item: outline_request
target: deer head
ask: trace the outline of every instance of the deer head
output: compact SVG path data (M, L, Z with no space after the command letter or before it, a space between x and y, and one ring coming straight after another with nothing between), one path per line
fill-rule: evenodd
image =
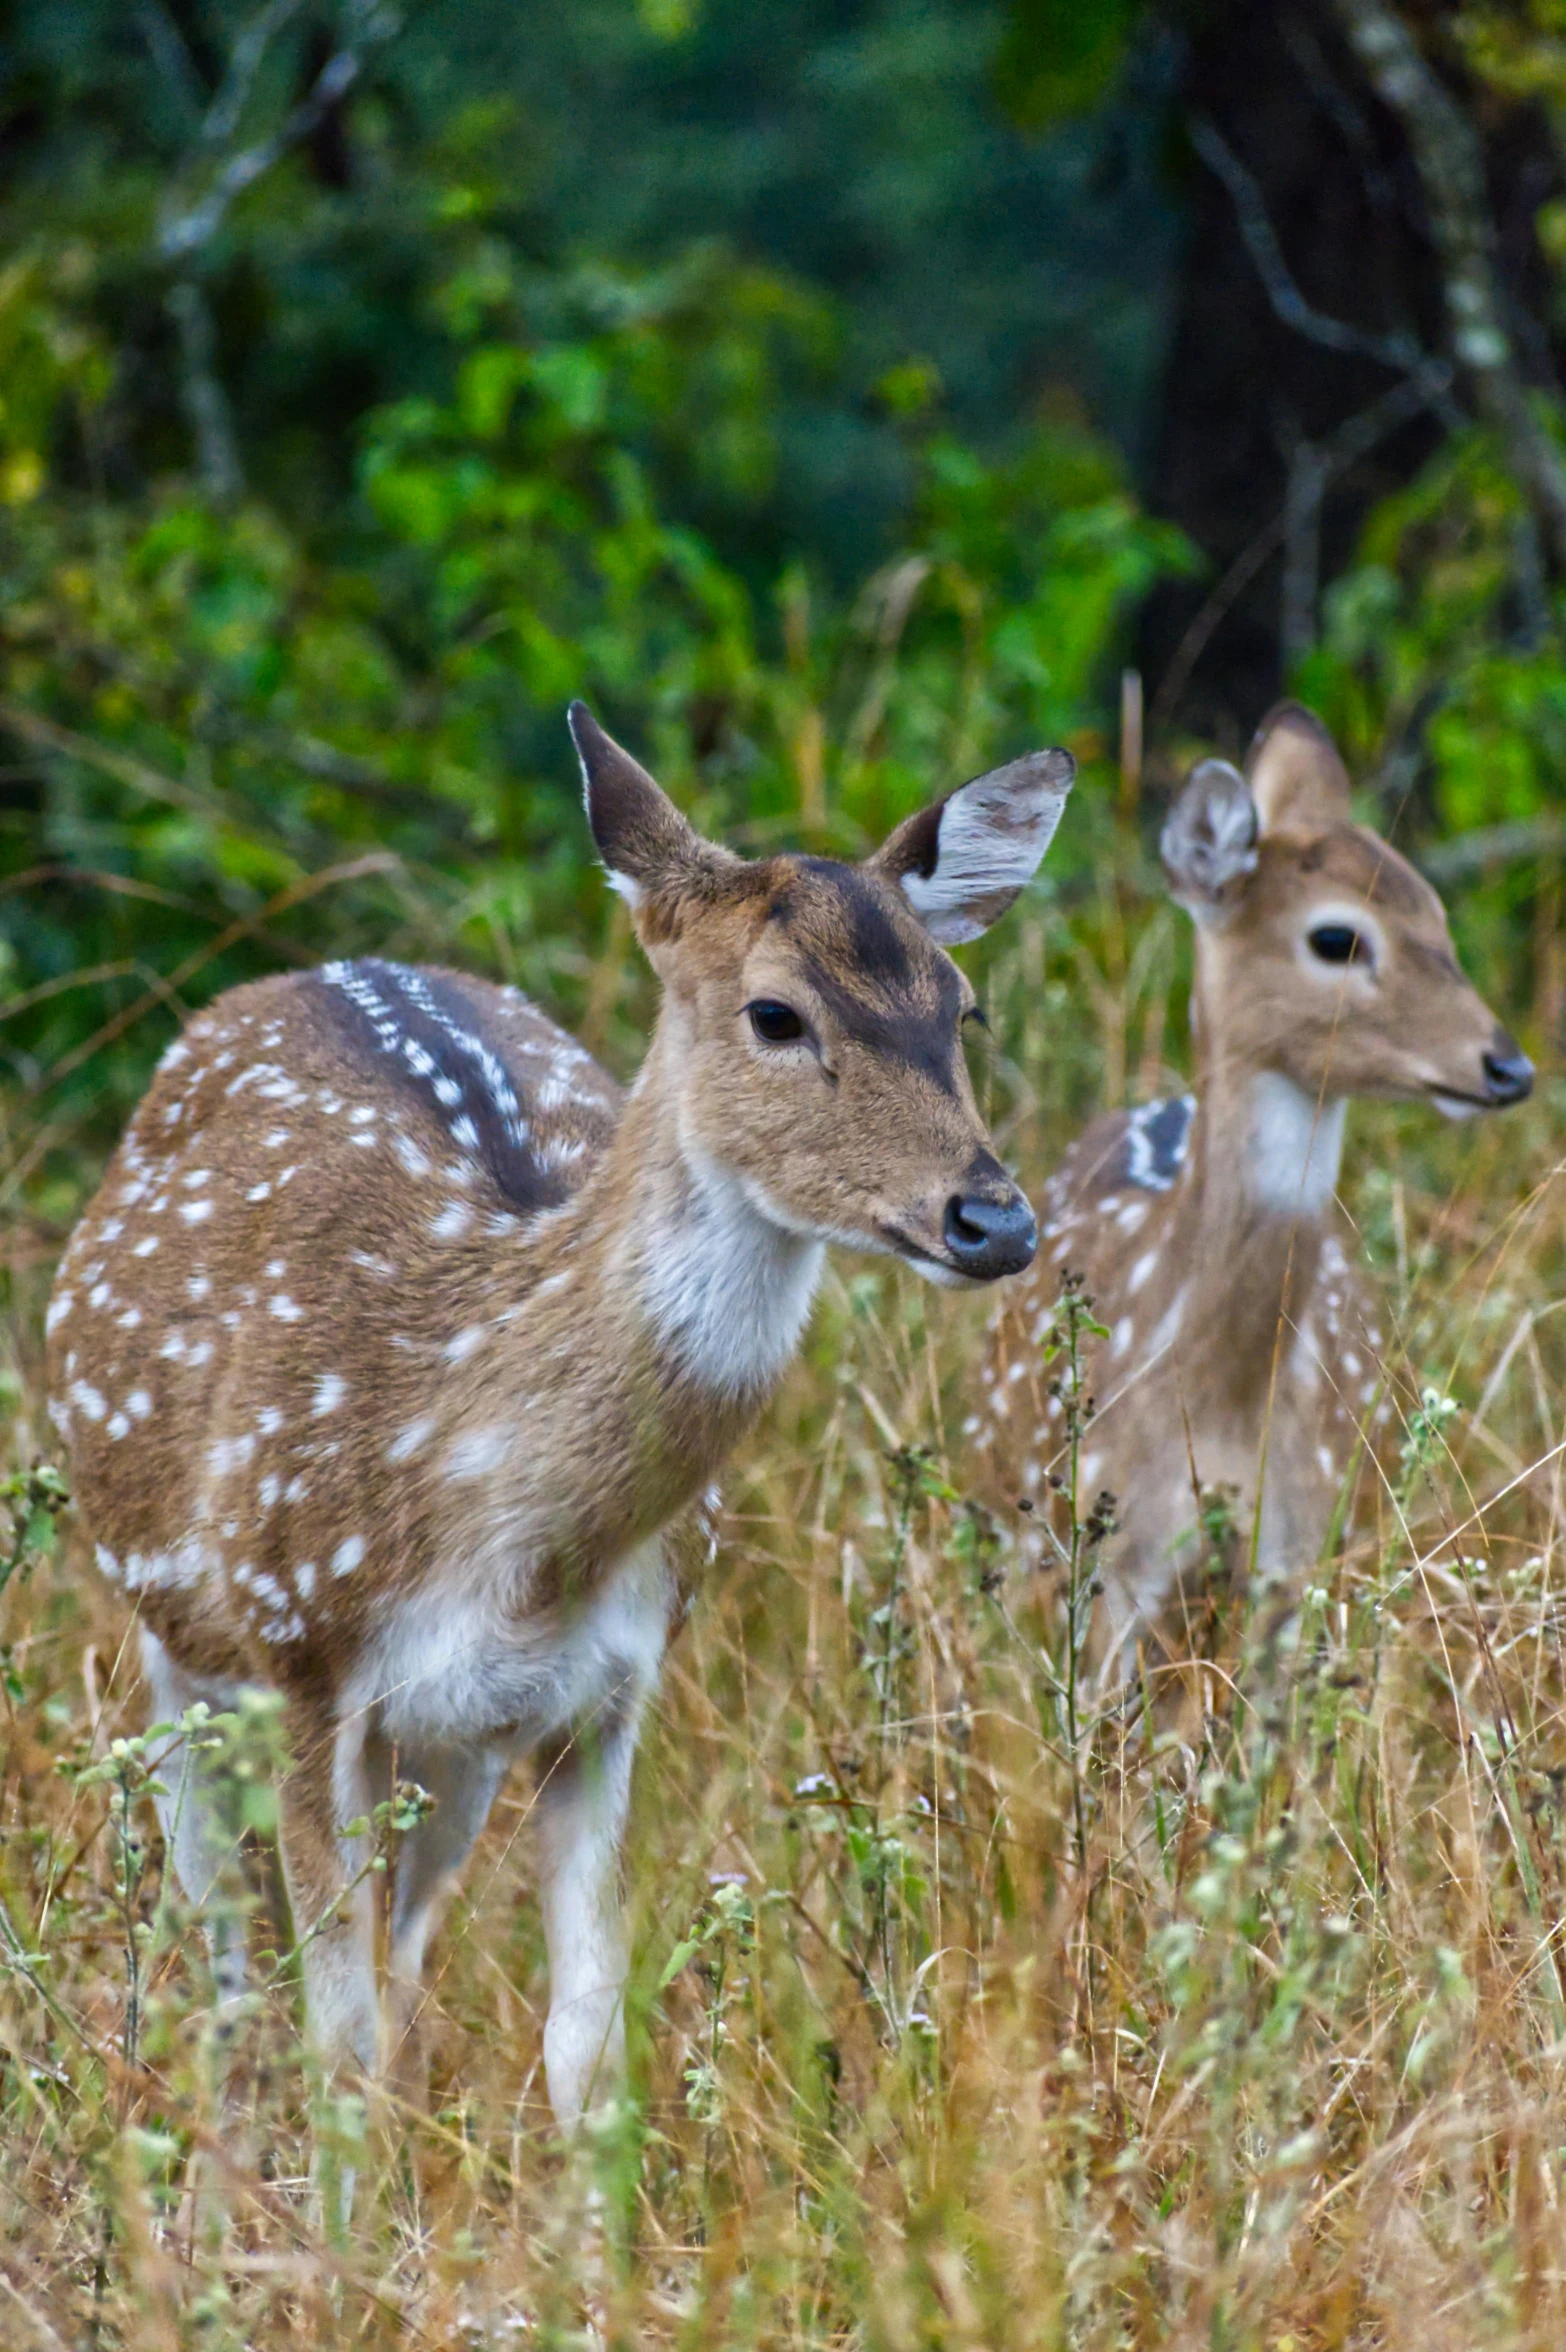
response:
M594 841L665 989L659 1086L672 1099L681 1153L689 1165L736 1183L751 1208L783 1232L898 1256L934 1282L984 1281L1025 1267L1037 1246L1032 1209L997 1160L971 1091L960 1033L976 1010L973 990L944 947L979 936L1032 878L1053 835L1075 771L1066 751L1036 752L965 785L901 825L872 857L857 865L796 855L748 862L700 837L650 776L577 704L570 714Z
M1533 1066L1466 979L1457 963L1441 900L1404 858L1350 816L1350 780L1326 728L1301 705L1282 704L1262 723L1243 776L1225 761L1206 760L1197 767L1166 821L1160 848L1170 888L1198 925L1195 1026L1214 1075L1272 1070L1317 1102L1360 1096L1429 1101L1452 1119L1519 1101L1532 1090Z

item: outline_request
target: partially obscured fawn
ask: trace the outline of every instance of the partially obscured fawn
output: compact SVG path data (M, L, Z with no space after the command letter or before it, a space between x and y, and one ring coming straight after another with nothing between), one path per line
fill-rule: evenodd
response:
M194 1020L169 1051L60 1267L49 1313L51 1394L101 1568L134 1598L155 1716L256 1683L285 1692L293 1765L282 1790L281 1843L313 2037L327 2060L376 2071L410 2029L427 1943L513 1758L540 1767L541 1886L552 1983L544 2056L554 2112L570 2120L618 2061L624 1974L617 1858L639 1719L657 1675L671 1609L664 1537L762 1407L799 1341L829 1241L897 1256L936 1282L965 1285L1016 1272L1033 1258L1035 1218L995 1157L969 1087L960 1033L974 995L943 946L977 937L1035 874L1073 776L1067 753L1032 753L909 819L861 866L791 855L750 863L700 838L649 776L577 705L571 713L593 839L664 987L651 1048L629 1094L519 994L450 972L362 960L235 989ZM232 1855L195 1754L166 1760L163 1826L179 1882L199 1903ZM437 1799L398 1852L387 1930L389 1998L377 1998L374 1914L362 1840L344 1837L398 1775ZM214 1955L221 1998L244 1987L243 1937L227 1928Z
M1078 1504L1083 1515L1106 1488L1119 1526L1103 1549L1091 1646L1107 1682L1133 1668L1136 1646L1164 1620L1204 1548L1197 1535L1201 1490L1230 1489L1240 1556L1270 1578L1298 1574L1320 1551L1353 1449L1381 1386L1380 1331L1335 1198L1349 1097L1428 1101L1454 1120L1524 1099L1533 1067L1459 971L1439 897L1401 856L1350 817L1350 781L1326 729L1303 707L1283 704L1261 726L1243 776L1221 760L1201 763L1172 809L1160 845L1169 888L1197 925L1192 1021L1198 1059L1197 1093L1101 1117L1077 1140L1045 1190L1041 1257L997 1311L971 1434L998 1498L1045 1506L1047 1477L1065 1473L1060 1405L1038 1356L1064 1272L1080 1272L1108 1335L1088 1358L1098 1411L1081 1445Z

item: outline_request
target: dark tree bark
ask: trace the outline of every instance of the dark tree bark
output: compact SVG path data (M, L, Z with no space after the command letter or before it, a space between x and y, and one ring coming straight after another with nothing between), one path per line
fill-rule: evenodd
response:
M1283 685L1287 662L1311 641L1322 587L1350 561L1368 508L1408 479L1431 455L1456 415L1454 390L1479 407L1473 369L1451 337L1450 266L1439 245L1424 178L1403 115L1388 106L1342 26L1357 0L1233 0L1208 16L1189 46L1180 106L1190 136L1190 225L1147 494L1151 506L1181 524L1210 559L1205 579L1162 586L1145 612L1140 649L1156 725L1239 745ZM1487 122L1484 144L1456 99L1446 99L1468 126L1484 195L1496 308L1507 318L1543 318L1546 306L1531 217L1556 176L1545 128L1516 107ZM1268 284L1236 195L1251 189L1298 303ZM1444 393L1432 377L1430 399L1401 398L1397 347L1446 363ZM1348 330L1337 339L1301 327L1298 309ZM1542 330L1526 361L1538 378L1552 363ZM1204 125L1239 168L1226 183ZM1521 376L1515 328L1507 350Z

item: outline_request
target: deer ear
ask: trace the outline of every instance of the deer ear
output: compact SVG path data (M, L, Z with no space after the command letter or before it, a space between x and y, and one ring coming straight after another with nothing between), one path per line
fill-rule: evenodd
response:
M1161 856L1171 893L1199 921L1218 922L1231 910L1257 863L1258 809L1244 778L1226 761L1208 758L1197 766L1166 818L1160 841Z
M598 723L579 699L570 705L568 721L582 771L587 818L611 885L636 911L646 899L696 880L725 855L702 838L653 779Z
M1246 770L1263 832L1291 831L1317 833L1332 824L1349 820L1351 781L1327 727L1315 714L1295 702L1277 704L1262 722L1252 742Z
M1031 752L968 783L901 823L867 862L868 868L897 883L932 938L944 946L975 939L1007 910L1038 869L1059 822L1075 773L1075 760L1063 748Z

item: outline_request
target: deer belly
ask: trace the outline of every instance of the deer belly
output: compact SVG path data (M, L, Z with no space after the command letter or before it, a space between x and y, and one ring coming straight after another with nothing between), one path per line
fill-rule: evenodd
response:
M638 1708L656 1682L670 1617L670 1589L660 1536L635 1549L607 1576L580 1610L520 1616L507 1612L490 1591L457 1589L436 1579L396 1603L355 1675L348 1705L372 1711L382 1739L408 1746L498 1742L520 1753L584 1720Z

